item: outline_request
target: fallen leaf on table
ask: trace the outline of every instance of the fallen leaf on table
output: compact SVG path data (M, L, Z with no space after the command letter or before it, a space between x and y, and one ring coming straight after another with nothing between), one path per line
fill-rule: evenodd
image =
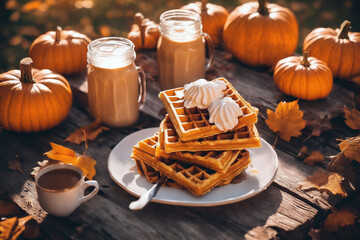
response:
M311 175L307 177L306 181L302 183L300 183L300 189L303 190L317 189L320 190L326 190L330 192L335 195L339 194L343 197L347 197L347 194L342 187L341 184L343 177L337 173L331 172L321 169L318 170Z
M21 167L20 156L19 158L18 154L15 154L15 156L14 160L8 162L8 168L15 171L19 171L19 172L23 173L23 171Z
M88 179L92 179L95 176L96 172L95 168L96 162L94 159L89 156L81 155L76 154L73 150L54 143L50 142L51 148L53 149L43 154L50 158L54 160L60 161L64 163L73 165L78 167L82 170L84 174Z
M332 232L336 232L342 227L353 225L356 218L357 218L355 214L352 212L348 210L342 209L344 210L338 210L334 208L333 208L331 213L329 214L325 220L324 225L325 230Z
M1 222L0 223L0 239L11 239L12 233L18 223L18 219L17 217L13 217L5 220Z
M358 137L352 137L345 140L337 139L340 141L339 146L340 149L346 157L352 160L357 160L355 161L360 162L360 136L356 136Z
M96 139L99 134L104 130L109 130L109 128L101 125L101 123L100 119L97 119L89 125L88 126L82 127L76 130L72 133L71 133L69 137L64 140L65 141L66 141L78 144L85 141L85 137L88 140L92 140ZM85 135L84 133L85 131Z
M306 126L312 128L312 132L309 138L312 136L319 136L324 132L331 130L332 128L328 115L322 115L318 118L316 118L312 120L307 121Z
M359 111L355 109L349 110L348 108L344 108L345 117L345 121L346 125L355 130L359 130L360 128L360 111Z
M324 158L323 154L318 151L313 151L309 156L304 159L304 163L305 163L309 165L313 165L320 162L324 161Z
M20 213L20 209L17 204L12 201L8 201L0 200L0 217L14 215L16 215Z
M302 159L304 159L310 155L308 151L308 148L304 145L305 146L301 147L297 155L297 158Z
M18 238L23 231L24 233L25 228L26 228L25 224L30 220L32 219L32 216L27 216L25 217L19 218L18 221L17 225L13 231L11 235L11 239L14 240Z
M279 103L274 113L271 109L267 109L267 113L268 119L264 120L270 129L277 133L279 133L279 137L288 142L289 142L291 137L297 137L301 135L301 131L306 125L306 121L302 119L303 115L303 112L299 110L298 100L288 103L284 101Z

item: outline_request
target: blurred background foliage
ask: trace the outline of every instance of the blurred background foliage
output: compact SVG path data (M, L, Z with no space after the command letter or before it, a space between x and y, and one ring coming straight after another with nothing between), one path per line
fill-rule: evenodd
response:
M0 73L17 68L20 60L28 55L28 49L34 39L41 34L60 26L64 29L74 29L94 39L104 36L126 36L133 22L133 17L136 12L142 12L145 16L158 23L160 14L166 10L178 8L193 1L189 0L146 0L2 0L0 4ZM299 23L300 33L297 52L301 52L301 46L306 35L313 29L317 27L338 27L345 18L352 22L352 31L360 33L360 0L269 0L273 2L289 8L294 12ZM209 2L221 5L231 11L237 6L250 0L210 0Z

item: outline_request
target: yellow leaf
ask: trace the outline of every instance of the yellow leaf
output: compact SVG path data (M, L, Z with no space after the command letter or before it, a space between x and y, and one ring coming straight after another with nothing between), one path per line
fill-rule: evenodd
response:
M339 147L340 149L346 157L352 160L356 160L356 161L360 162L360 136L356 136L358 137L354 137L343 140L340 139L341 143L340 141Z
M338 231L341 227L349 226L354 224L354 220L356 219L356 215L354 215L354 213L348 210L342 210L332 209L332 213L328 215L324 223L324 227L327 231L334 232Z
M13 217L5 220L1 222L0 223L0 239L10 239L12 233L16 226L18 222L18 221L17 217Z
M46 156L54 160L60 161L64 163L73 165L80 168L84 174L88 179L92 179L95 175L96 173L95 166L97 162L92 158L90 156L80 155L78 157L74 151L70 149L54 143L50 143L53 149L45 153Z
M355 130L359 130L360 128L360 111L359 111L355 109L350 110L346 108L344 108L345 117L345 121L346 125Z
M306 181L300 184L300 189L303 190L315 189L322 190L326 190L330 192L335 195L339 194L343 197L347 197L347 194L343 188L342 189L341 183L343 179L343 177L337 173L333 172L329 172L322 169L317 170L319 171L314 172L311 176L307 177Z
M95 175L96 173L95 166L97 162L92 158L91 157L82 155L82 156L77 157L77 159L76 166L82 169L83 172L86 177L91 180Z
M301 131L306 125L306 121L302 119L303 115L303 112L299 110L298 100L292 102L286 103L288 102L280 102L276 109L274 113L271 109L267 109L267 113L268 119L264 120L270 129L277 133L279 133L279 137L284 140L289 142L291 137L297 137L301 135Z
M313 165L320 162L324 161L324 158L323 154L318 151L313 151L309 156L304 159L304 163L305 163L309 165Z

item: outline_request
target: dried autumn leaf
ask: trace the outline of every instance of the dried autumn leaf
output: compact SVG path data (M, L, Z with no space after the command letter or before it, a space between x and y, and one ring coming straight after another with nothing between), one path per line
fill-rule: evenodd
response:
M74 160L75 157L76 159L76 153L72 150L68 148L61 146L61 145L50 142L50 144L52 148L53 149L43 154L50 158L54 160L60 161L64 163L71 164Z
M279 103L274 113L271 109L267 109L267 113L268 119L264 120L270 129L277 133L278 131L280 138L288 142L289 142L291 137L297 137L301 135L301 130L306 126L306 121L302 119L303 115L303 112L299 110L298 100L288 103L283 101Z
M54 143L50 143L53 149L45 153L44 154L48 157L54 160L60 161L64 163L73 165L80 168L88 179L92 179L95 176L96 172L95 168L96 162L94 159L89 156L81 155L77 155L74 151L70 149Z
M310 136L308 137L315 136L320 136L323 132L331 130L332 128L330 121L330 117L327 115L321 115L321 116L312 120L310 120L306 122L306 126L312 128L312 132Z
M300 184L300 189L303 190L317 189L320 190L326 190L330 192L335 195L339 194L343 197L347 197L347 194L342 187L341 184L343 177L337 173L333 172L329 172L322 169L319 169L319 170L315 172L311 175L307 177L306 181Z
M324 228L328 231L332 232L336 232L342 227L353 225L356 218L356 215L352 212L348 210L342 209L344 210L339 210L332 208L332 213L328 215L324 223Z
M345 121L346 125L355 130L359 130L360 128L360 111L356 110L355 108L351 110L344 108L345 117Z
M66 141L78 144L85 141L85 137L88 140L92 140L96 139L99 134L104 130L108 130L110 129L106 127L101 125L101 123L100 119L97 119L89 125L78 129L71 133L69 137L64 140ZM85 131L85 134L82 132Z
M20 156L19 158L18 154L15 154L15 156L14 160L8 162L8 168L15 171L19 171L19 172L23 173L22 166L21 168Z
M81 168L84 174L88 179L92 179L95 175L96 173L95 166L97 162L92 158L88 156L81 155L76 158L76 162L73 164L75 165L80 168Z
M360 162L360 136L356 136L358 137L352 137L345 140L338 139L342 142L339 143L339 147L346 157L352 160L356 160L356 161Z
M18 222L18 218L17 217L13 217L5 220L1 222L0 223L0 239L10 239L11 236L13 231L15 228Z
M297 155L297 158L302 159L304 159L309 156L308 148L304 145L305 146L301 147Z
M313 165L320 162L324 161L324 158L323 154L318 151L313 151L309 156L304 159L304 163L305 163L309 165Z
M25 224L30 220L32 219L32 216L28 216L20 218L19 217L17 225L13 231L11 235L11 240L16 240L25 229L26 228Z

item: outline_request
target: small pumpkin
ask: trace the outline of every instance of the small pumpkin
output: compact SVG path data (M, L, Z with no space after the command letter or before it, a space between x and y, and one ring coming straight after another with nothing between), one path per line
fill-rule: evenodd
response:
M333 76L329 67L322 61L313 57L308 57L308 51L304 51L303 56L290 56L279 61L275 67L273 78L276 85L280 91L288 95L290 95L300 99L309 100L314 100L324 98L330 94L333 84Z
M222 40L222 36L223 28L229 13L225 8L219 5L208 3L208 0L202 0L201 2L197 2L188 4L180 8L183 9L193 11L201 15L202 20L203 30L205 33L209 34L213 41L214 45L219 45Z
M49 69L60 74L70 74L83 72L85 70L87 63L87 46L91 40L86 36L75 31L69 30L64 30L60 27L56 27L56 31L50 31L37 37L29 48L29 56L33 59L34 63L33 64L35 68L42 69Z
M156 48L158 39L160 35L159 29L157 24L147 18L144 18L143 14L139 13L136 13L134 17L135 19L135 23L137 24L133 24L131 29L127 36L127 38L133 42L135 46L135 50L146 49L152 49Z
M327 63L327 64L333 73L334 77L343 78L349 78L354 77L360 74L360 32L349 32L350 26L350 21L345 20L339 29L323 28L316 28L305 37L303 48L305 49L309 49L309 55L317 58Z
M64 77L49 70L42 70L32 69L32 62L31 58L25 58L20 61L20 70L12 70L0 75L0 126L7 130L19 132L35 132L49 129L54 127L60 123L67 115L70 109L72 102L72 93L68 82Z
M223 36L223 40L227 49L238 59L248 65L253 66L273 66L282 58L292 55L296 49L299 33L297 20L292 12L287 8L274 4L267 4L267 0L258 0L258 2L251 2L243 4L238 7L231 12L224 26Z

